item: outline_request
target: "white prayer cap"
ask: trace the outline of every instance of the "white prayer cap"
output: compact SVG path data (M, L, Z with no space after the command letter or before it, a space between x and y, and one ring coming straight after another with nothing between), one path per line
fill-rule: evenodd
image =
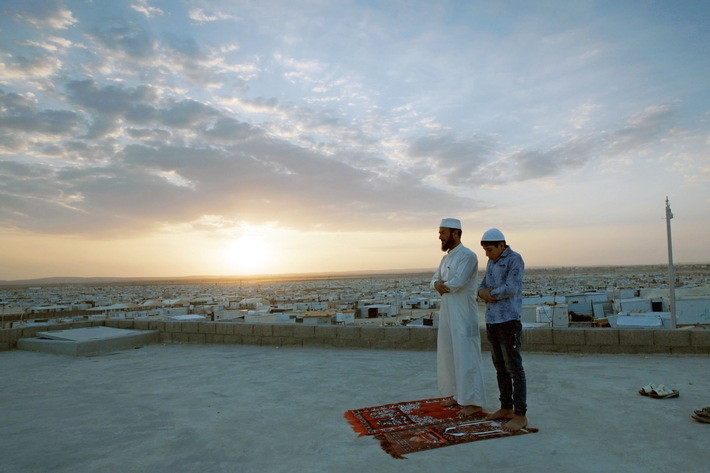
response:
M481 239L482 242L491 241L505 241L505 238L503 234L498 228L492 228L486 231L485 231Z
M443 218L440 224L440 227L448 228L453 229L457 229L461 230L462 229L460 220L459 219L451 218Z

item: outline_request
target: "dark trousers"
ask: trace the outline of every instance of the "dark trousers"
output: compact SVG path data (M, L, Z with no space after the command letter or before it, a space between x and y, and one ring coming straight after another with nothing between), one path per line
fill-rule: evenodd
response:
M496 370L497 379L500 395L501 409L512 409L516 415L526 416L526 379L521 356L522 325L519 319L496 324L487 324L487 336L490 346L493 364Z

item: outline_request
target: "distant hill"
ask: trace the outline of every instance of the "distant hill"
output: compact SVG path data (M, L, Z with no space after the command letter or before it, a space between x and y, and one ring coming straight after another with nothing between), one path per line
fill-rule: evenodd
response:
M0 281L0 288L35 287L65 285L159 285L204 284L236 284L244 282L278 282L341 279L388 278L410 278L415 277L430 278L437 268L416 268L414 269L350 271L343 272L249 275L215 276L203 275L172 277L56 277L20 280L10 280ZM548 273L563 276L580 276L603 273L610 274L626 274L640 271L666 273L667 265L649 265L603 266L565 266L526 267L526 273L544 274ZM675 264L676 271L688 271L706 274L710 271L710 264ZM485 270L485 264L479 264L479 271Z
M237 283L245 281L263 282L268 281L299 281L308 280L351 279L374 277L382 278L387 277L411 277L419 275L431 275L436 269L431 268L427 269L379 270L318 273L297 273L291 274L214 276L206 275L171 277L55 277L19 280L0 280L0 287L22 287L68 285L132 285L137 283L142 285L153 284L158 285L181 284Z

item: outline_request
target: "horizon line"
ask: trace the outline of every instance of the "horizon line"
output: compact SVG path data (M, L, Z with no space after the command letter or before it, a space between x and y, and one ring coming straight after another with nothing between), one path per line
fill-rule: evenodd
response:
M104 282L122 283L134 281L148 282L153 281L158 282L208 280L246 280L253 281L276 280L328 279L333 277L354 278L372 275L386 275L413 274L434 272L437 268L408 268L402 269L367 270L302 272L286 273L271 273L220 275L153 276L52 276L20 279L0 280L0 285L49 284L58 284ZM645 264L622 264L616 265L610 264L588 265L536 265L526 266L528 270L553 269L598 268L644 267L667 266L667 263L647 263ZM674 266L704 266L710 263L675 263ZM483 270L479 265L479 272Z

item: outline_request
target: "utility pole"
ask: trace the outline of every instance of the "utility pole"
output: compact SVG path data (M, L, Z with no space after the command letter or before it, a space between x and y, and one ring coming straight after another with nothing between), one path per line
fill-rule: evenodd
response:
M667 235L669 275L669 279L670 299L669 298L670 306L670 321L672 330L676 328L676 318L675 295L675 277L672 252L671 225L670 221L673 217L668 198L666 196L666 221Z

